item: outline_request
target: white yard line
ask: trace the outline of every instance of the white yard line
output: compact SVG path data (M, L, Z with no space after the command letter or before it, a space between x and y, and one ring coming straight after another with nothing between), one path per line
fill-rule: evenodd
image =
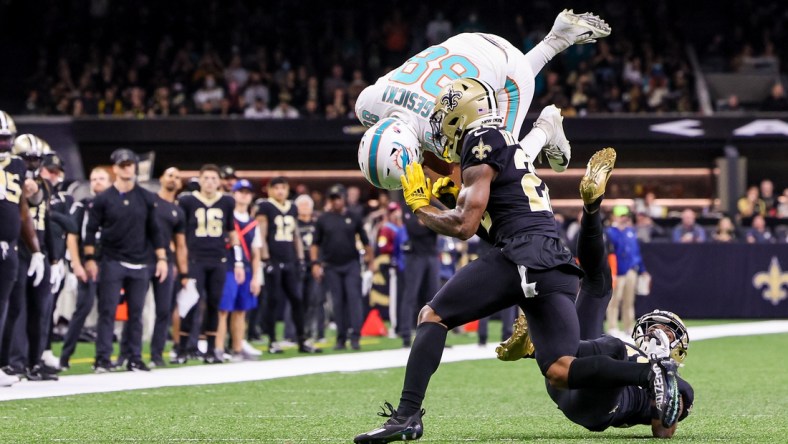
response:
M0 388L0 401L27 399L166 387L243 382L333 372L351 372L389 368L405 367L410 349L392 350L294 358L232 364L196 366L155 370L148 373L121 372L97 375L91 374L61 377L60 381L46 382L21 382L9 388ZM689 328L691 342L722 337L782 333L788 332L788 321L765 321L717 325ZM495 343L484 347L471 344L446 348L441 362L452 362L487 359L494 359Z

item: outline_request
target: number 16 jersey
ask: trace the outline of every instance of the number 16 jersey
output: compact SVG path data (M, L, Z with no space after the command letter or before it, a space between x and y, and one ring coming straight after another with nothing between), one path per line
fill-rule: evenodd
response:
M186 221L186 236L189 258L191 260L214 262L226 262L227 235L234 230L233 212L235 207L235 201L232 197L221 194L216 194L213 199L209 199L197 191L178 197L178 205L184 210Z

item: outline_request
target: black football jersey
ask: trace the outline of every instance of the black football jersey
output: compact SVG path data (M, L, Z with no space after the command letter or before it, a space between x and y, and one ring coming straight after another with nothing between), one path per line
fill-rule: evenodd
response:
M183 210L186 222L185 229L190 260L196 260L220 262L226 262L226 250L228 233L234 231L233 214L235 203L234 199L228 195L218 194L210 201L198 191L192 193L179 196L178 204Z
M297 219L297 223L301 238L303 247L305 252L308 252L314 240L315 224L315 219L311 219L310 221L304 221L300 219Z
M19 207L23 194L23 187L25 178L26 166L23 160L16 156L9 156L0 163L0 221L0 241L11 243L17 241L20 235L21 226L20 211Z
M165 200L157 195L156 197L157 203L156 212L156 219L160 229L163 238L165 242L167 255L169 260L173 260L174 254L172 241L174 233L185 233L185 214L182 208L178 206L177 202L173 203Z
M260 233L265 237L268 247L270 259L275 262L293 262L297 260L294 242L298 241L297 236L297 208L288 200L281 204L271 198L267 199L262 199L258 201L258 207L257 216L265 215L267 219L267 233Z
M471 131L465 136L461 157L461 170L485 163L496 170L497 174L491 185L488 203L481 224L486 230L496 245L505 240L528 234L537 234L549 237L559 238L550 202L548 187L536 174L532 159L527 158L525 152L509 131L483 127Z

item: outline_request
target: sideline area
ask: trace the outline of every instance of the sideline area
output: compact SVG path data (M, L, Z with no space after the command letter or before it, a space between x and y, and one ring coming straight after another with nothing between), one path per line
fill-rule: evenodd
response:
M405 367L410 349L389 350L322 356L315 356L252 362L159 369L149 372L124 372L67 376L60 377L60 381L42 382L23 381L8 388L0 388L0 401L16 400L167 387L254 381L332 372L350 372ZM788 322L778 320L690 327L689 334L691 342L724 337L784 333L788 332ZM475 344L452 346L444 350L442 363L488 359L495 359L495 343L482 347Z

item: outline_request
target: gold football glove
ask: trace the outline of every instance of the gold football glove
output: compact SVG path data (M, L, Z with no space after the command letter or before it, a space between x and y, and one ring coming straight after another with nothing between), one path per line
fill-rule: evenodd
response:
M457 199L460 189L454 183L450 177L441 177L433 184L432 191L432 195L435 197L445 205L450 208L455 208Z
M421 164L413 163L406 167L405 175L401 176L401 181L403 188L403 192L405 201L414 212L419 208L430 205L431 191L431 181L425 178Z

